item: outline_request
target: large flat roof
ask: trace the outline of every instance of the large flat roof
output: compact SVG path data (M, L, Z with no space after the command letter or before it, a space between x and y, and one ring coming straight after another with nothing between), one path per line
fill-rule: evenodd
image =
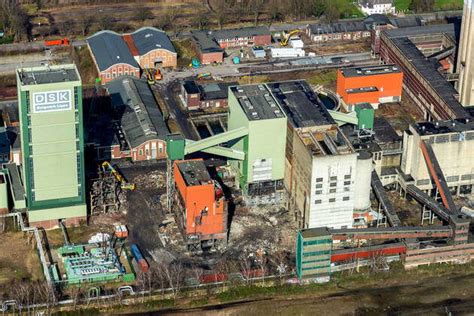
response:
M385 74L400 73L402 72L398 66L391 64L393 65L379 65L375 66L355 67L341 69L341 72L344 77L358 77L376 75Z
M58 65L36 67L30 68L21 68L17 69L18 77L22 84L23 85L35 85L66 82L79 81L80 79L77 71L75 66L71 64L65 65L57 66Z
M470 131L474 131L474 120L470 119L457 119L453 120L449 120L430 122L420 122L412 126L417 132L421 136L431 135L435 135L453 133L461 133ZM472 138L466 138L469 139L474 139L474 133L470 133Z
M257 84L253 85L242 85L230 87L230 91L234 94L237 99L239 104L249 120L253 121L271 119L284 118L285 115L282 109L278 104L277 100L273 97L268 87L264 84Z
M266 84L279 104L285 112L288 118L295 128L323 125L330 125L335 124L335 122L320 99L314 92L305 80L296 80L294 81L288 81L268 83Z
M195 186L199 185L208 184L212 181L203 160L188 160L182 161L177 162L177 166L187 186Z

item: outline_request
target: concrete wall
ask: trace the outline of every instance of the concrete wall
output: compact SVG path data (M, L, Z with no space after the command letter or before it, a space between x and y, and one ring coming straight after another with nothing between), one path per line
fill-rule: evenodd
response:
M431 145L446 179L449 187L458 187L461 185L470 185L474 184L474 150L474 139L461 141L437 142L436 137L448 135L449 138L459 136L454 133L420 137L414 129L410 127L410 133L405 132L404 137L403 154L402 158L401 169L405 174L409 174L414 178L416 186L422 190L429 190L435 187L431 182L429 172L419 145L421 139L428 140L431 136L434 141ZM470 175L470 179L466 178Z
M352 154L340 155L318 156L313 158L312 167L310 206L310 212L307 224L308 228L321 227L325 226L335 228L352 227L353 222L354 198L357 157L357 152Z

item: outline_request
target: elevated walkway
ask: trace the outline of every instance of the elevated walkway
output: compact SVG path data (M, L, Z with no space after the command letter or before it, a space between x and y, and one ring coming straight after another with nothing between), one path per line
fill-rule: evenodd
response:
M435 183L442 200L445 207L450 210L453 214L458 213L457 207L455 206L454 201L441 168L431 145L423 139L420 143L420 148L422 152L430 174Z
M356 228L350 229L330 229L333 240L360 239L386 239L421 238L444 238L452 236L453 232L450 226L410 227L399 227L389 227L385 228L381 227L374 228L376 227L361 229Z
M373 191L379 202L390 225L390 226L394 227L401 226L401 222L393 207L392 203L390 202L380 179L374 169L371 176L371 183Z
M450 211L438 203L432 198L414 185L410 184L406 186L406 192L409 194L419 202L424 205L430 209L438 216L445 221L449 221L450 215L452 215Z
M339 125L343 125L347 123L355 125L359 124L358 123L358 119L357 115L355 111L348 113L343 113L339 111L329 110L328 111L329 113L332 117L338 124Z
M197 141L186 140L185 149L183 153L188 154L194 153L200 151L214 153L218 152L219 153L226 157L236 159L243 159L243 153L238 151L228 149L218 145L225 143L229 141L238 139L248 135L248 131L246 127L241 127L241 128L230 130L224 133L219 134ZM211 149L212 146L218 149ZM232 155L233 157L229 157L226 155ZM232 158L234 157L238 157L240 158Z

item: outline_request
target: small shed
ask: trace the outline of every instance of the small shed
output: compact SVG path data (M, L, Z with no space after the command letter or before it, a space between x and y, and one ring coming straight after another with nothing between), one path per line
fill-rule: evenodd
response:
M266 53L263 47L261 46L255 46L253 47L252 48L252 52L255 58L264 58L266 57Z

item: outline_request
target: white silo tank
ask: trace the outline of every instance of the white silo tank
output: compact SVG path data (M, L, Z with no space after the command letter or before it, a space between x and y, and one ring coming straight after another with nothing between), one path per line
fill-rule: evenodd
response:
M371 180L371 174L373 169L372 158L372 154L366 151L360 151L358 155L356 167L355 188L354 193L354 210L365 210L369 208L371 204L370 200Z

